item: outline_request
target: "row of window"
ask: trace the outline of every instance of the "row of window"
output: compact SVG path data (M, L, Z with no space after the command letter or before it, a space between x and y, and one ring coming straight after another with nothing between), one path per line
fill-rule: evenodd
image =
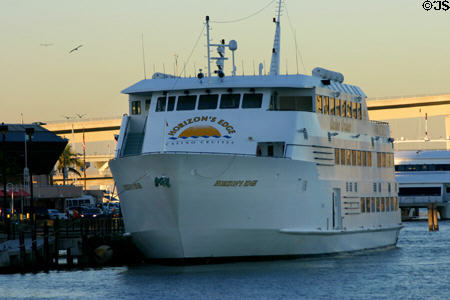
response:
M412 165L399 165L395 166L395 170L398 171L450 171L450 164L414 164Z
M371 167L372 165L372 152L367 151L344 149L335 148L335 164L338 165L358 166ZM394 167L394 157L393 153L377 152L377 167Z
M218 108L223 109L236 109L241 108L245 109L254 108L261 108L262 104L263 94L259 93L246 93L242 94L234 93L229 93L225 94L214 94L194 95L168 96L158 97L155 110L156 112L169 111L175 111L196 110L213 110ZM141 101L132 101L131 112L133 115L137 115L141 114ZM148 111L152 100L148 99L145 102L145 110Z
M398 198L396 197L361 197L360 199L360 203L361 213L384 212L397 211L399 207L398 206Z
M363 116L362 107L361 103L354 102L326 96L322 96L318 95L316 98L316 112L329 115L345 117L350 118L362 120Z

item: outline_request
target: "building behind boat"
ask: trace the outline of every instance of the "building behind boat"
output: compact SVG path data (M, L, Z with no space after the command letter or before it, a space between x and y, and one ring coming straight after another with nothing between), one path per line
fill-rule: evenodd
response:
M427 95L371 99L367 101L368 108L371 119L389 122L391 130L391 135L394 139L396 179L399 183L399 202L404 217L418 215L418 209L426 207L430 204L436 205L442 219L450 219L450 94L439 94L437 95Z

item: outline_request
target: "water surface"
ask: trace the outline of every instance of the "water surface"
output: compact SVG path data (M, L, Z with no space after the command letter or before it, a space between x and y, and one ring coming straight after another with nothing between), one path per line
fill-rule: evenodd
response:
M405 223L405 228L401 231L398 247L392 249L331 256L260 262L248 262L208 265L186 266L174 266L146 265L74 271L66 271L20 275L0 275L0 299L164 299L450 299L450 221L440 223L440 232L430 233L426 222Z

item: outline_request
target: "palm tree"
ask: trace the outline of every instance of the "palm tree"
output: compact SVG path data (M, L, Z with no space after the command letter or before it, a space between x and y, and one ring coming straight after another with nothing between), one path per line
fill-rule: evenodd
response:
M80 168L83 167L83 163L81 159L79 158L77 153L73 152L72 148L70 144L68 144L61 155L58 160L57 168L58 172L63 174L63 183L65 184L66 177L66 173L70 172L75 174L81 177L80 171L79 173L76 168ZM67 172L64 172L64 168L66 168Z

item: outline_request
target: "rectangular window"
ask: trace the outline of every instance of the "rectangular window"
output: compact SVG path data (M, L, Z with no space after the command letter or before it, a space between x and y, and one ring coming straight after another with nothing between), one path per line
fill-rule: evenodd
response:
M240 94L222 94L221 97L220 104L220 108L223 109L234 109L239 108L240 100Z
M335 99L335 115L337 116L341 116L341 108L340 99Z
M335 164L338 165L340 164L340 159L339 155L340 153L340 149L337 149L336 147L335 152Z
M367 166L367 161L366 157L367 153L366 151L361 151L362 160L362 164L363 166Z
M324 96L324 114L329 114L329 98L328 96Z
M196 100L197 96L193 95L188 95L186 96L180 96L179 95L176 109L177 111L190 110L194 110L195 108Z
M158 112L165 111L166 109L166 98L165 96L163 97L158 97L157 102L156 108L155 111Z
M368 152L367 153L367 164L370 168L372 165L372 156L370 151Z
M388 193L391 193L391 184L389 181L388 186Z
M377 192L377 185L374 181L373 186L373 192Z
M168 99L168 104L167 111L172 111L174 110L176 97L174 96L169 96Z
M390 198L392 197L386 197L386 212L389 212L390 210Z
M354 184L354 191L357 192L358 192L358 184L356 181Z
M263 94L259 93L256 94L252 93L250 94L244 94L243 97L242 108L261 108L262 104ZM312 98L307 97L310 99ZM310 103L312 102L310 101L309 101Z
M380 168L381 166L381 153L379 152L377 152L377 167Z
M357 156L356 152L357 152L356 150L352 150L352 165L355 166L356 166L356 156Z
M313 111L312 108L312 98L308 96L278 96L277 101L276 99L275 108L272 110L291 111L306 111L310 112Z
M322 106L322 96L317 95L316 98L316 112L319 113L323 113Z
M205 95L200 95L198 105L198 110L206 110L217 109L218 99L218 94L209 94Z
M394 201L394 197L391 197L390 200L391 211L395 211Z
M356 160L357 160L356 162L358 166L361 166L361 150L360 152L358 149L357 154Z
M376 197L376 212L380 212L380 197Z
M351 150L347 149L345 150L346 152L346 165L350 165L348 166L352 165L351 162Z
M370 199L368 196L366 199L366 212L370 213L371 211Z
M341 165L345 165L346 164L345 160L346 156L345 153L346 153L345 149L340 149L340 157Z
M386 167L386 154L387 153L383 152L381 154L381 165L382 167Z
M371 212L375 212L375 199L373 196L371 199Z
M351 101L347 101L347 116L348 118L352 118L352 103Z
M132 115L140 115L141 113L141 101L132 101Z
M347 105L345 100L341 100L341 115L342 117L346 117L346 105Z
M378 184L378 192L381 193L382 191L382 185L380 181Z
M151 102L151 99L146 99L145 102L145 111L149 111Z
M398 209L398 198L396 197L394 197L394 210L397 211Z
M335 98L330 98L330 104L329 102L330 111L330 115L335 115Z
M365 205L365 198L363 197L360 198L360 203L361 213L365 213L366 210Z
M352 189L353 185L351 181L349 184L349 192L352 192L353 188Z
M361 103L358 103L358 119L361 120L362 118L362 107Z
M358 118L357 113L357 103L355 102L353 102L352 105L353 119L357 119Z
M267 155L271 157L275 156L274 155L274 146L272 145L268 145L267 152L268 150L268 154Z
M380 200L381 202L381 212L385 212L386 211L385 208L385 198L383 197L382 196Z

